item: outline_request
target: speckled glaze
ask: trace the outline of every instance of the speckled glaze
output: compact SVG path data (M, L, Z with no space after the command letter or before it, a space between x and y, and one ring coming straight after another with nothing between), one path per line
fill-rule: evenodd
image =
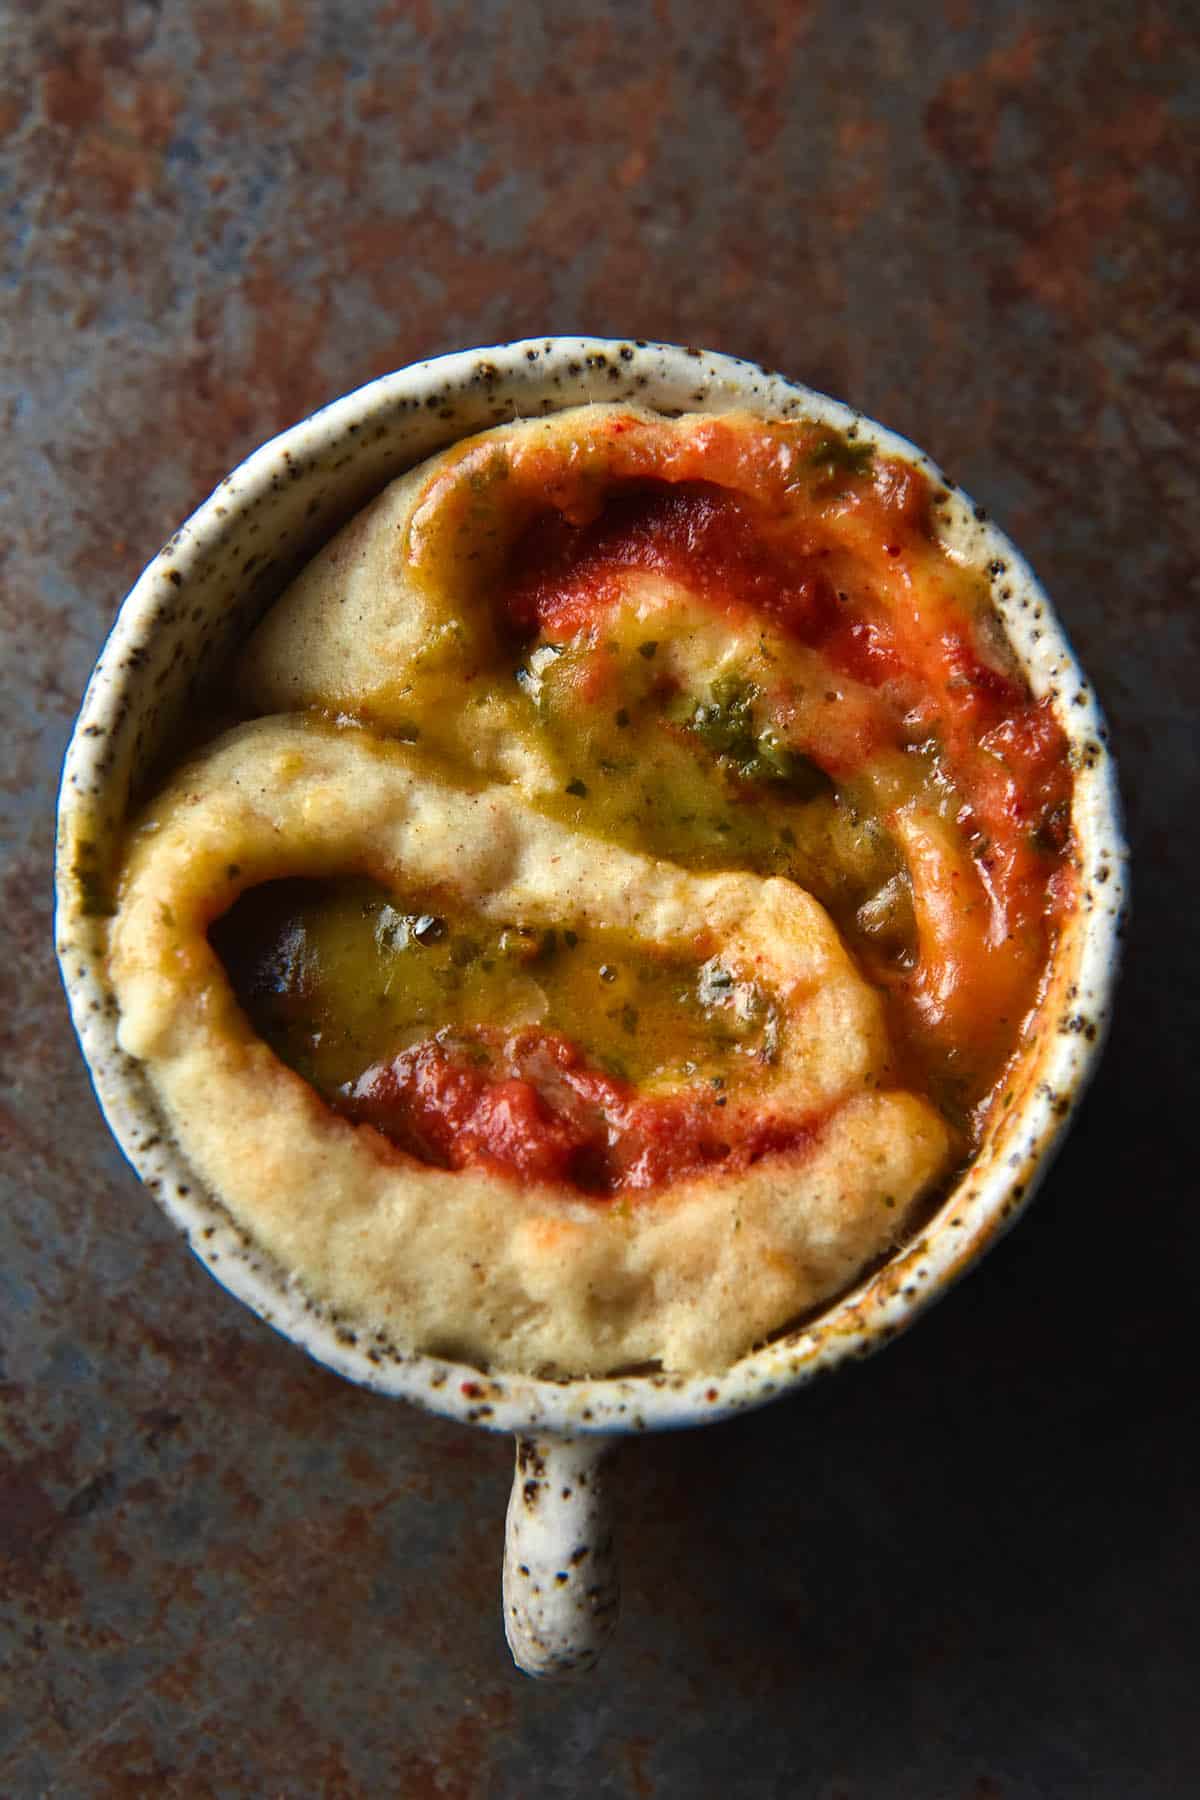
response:
M138 1173L214 1276L282 1333L347 1378L462 1421L523 1434L540 1444L595 1435L593 1466L609 1435L698 1424L761 1404L889 1341L993 1244L1033 1196L1098 1057L1107 1026L1124 905L1126 856L1104 723L1096 699L1031 571L1009 542L921 451L836 402L742 361L698 350L636 342L557 337L443 357L376 380L272 440L232 473L154 558L126 600L90 683L64 766L59 815L57 946L74 1021L107 1122ZM115 1003L106 978L103 922L89 913L89 899L118 851L121 829L170 724L285 583L343 521L396 475L468 432L590 401L634 401L669 413L744 408L770 417L811 416L911 461L934 481L939 531L958 556L987 574L997 608L1036 696L1051 696L1077 770L1073 822L1080 881L1080 905L1063 930L1039 1016L1016 1075L1014 1104L990 1128L974 1162L922 1233L820 1316L710 1377L658 1375L554 1383L475 1370L414 1353L315 1304L263 1255L189 1169L168 1136L140 1067L117 1047ZM534 1673L561 1672L595 1656L598 1614L529 1611L518 1560L508 1559L506 1621L520 1665ZM548 1490L539 1502L539 1562L559 1570L576 1548L574 1514ZM602 1506L588 1509L589 1550L609 1534ZM525 1545L528 1527L510 1511L510 1543Z
M619 1604L619 1575L606 1466L614 1448L615 1439L547 1434L517 1437L514 1480L507 1513L502 1591L505 1632L514 1660L527 1673L541 1677L580 1673L593 1666L615 1626Z

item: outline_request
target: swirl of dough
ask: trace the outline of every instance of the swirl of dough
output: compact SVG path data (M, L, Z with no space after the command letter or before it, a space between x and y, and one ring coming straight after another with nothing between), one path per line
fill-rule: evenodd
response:
M315 1298L410 1348L518 1371L578 1376L656 1360L672 1370L716 1369L840 1289L895 1241L917 1199L947 1166L949 1133L927 1103L894 1087L879 998L858 973L823 908L793 882L741 873L694 874L580 833L543 815L506 786L473 790L435 778L403 746L301 718L265 718L230 732L177 773L133 832L110 940L110 971L121 1009L120 1041L146 1068L187 1159L253 1238ZM602 1206L556 1184L519 1181L483 1166L448 1171L419 1162L335 1113L255 1035L207 938L208 927L249 886L287 876L327 877L362 872L401 895L409 885L453 892L485 919L620 927L655 950L717 949L727 965L771 988L786 1020L787 1054L763 1069L730 1109L729 1125L774 1116L813 1121L805 1141L736 1170L695 1173L633 1205Z
M259 713L314 706L401 735L416 716L427 748L478 777L515 784L528 799L552 805L566 778L553 735L530 730L523 696L494 676L505 665L504 613L511 550L535 516L569 526L601 514L606 498L651 479L666 488L701 483L722 495L747 533L734 548L749 557L751 603L731 606L703 542L680 562L653 552L607 563L596 551L593 635L609 636L633 625L660 644L655 677L678 694L701 696L713 681L758 669L761 712L779 742L849 787L889 837L916 915L912 964L890 982L904 992L912 1030L944 1051L998 1021L1001 1036L1031 1005L1046 952L1047 877L1053 864L1037 846L1039 822L1067 804L1069 784L1062 741L1006 672L979 659L972 587L921 521L923 477L884 458L869 497L810 492L815 427L690 415L676 420L601 404L482 433L395 482L312 562L263 622L238 663L240 699ZM549 578L551 657L571 638L577 613ZM779 629L779 607L794 614L762 672L762 635ZM779 591L763 613L759 588L776 552ZM928 768L909 752L917 714L931 750ZM1000 725L987 737L981 722L989 694ZM567 739L594 707L585 690ZM834 600L828 566L848 590ZM823 591L832 604L832 622L814 597ZM885 687L899 679L903 705ZM829 642L843 631L840 659Z

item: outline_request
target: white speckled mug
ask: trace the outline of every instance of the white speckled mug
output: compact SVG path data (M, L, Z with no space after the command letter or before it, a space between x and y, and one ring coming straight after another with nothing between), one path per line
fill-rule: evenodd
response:
M946 534L961 557L987 575L1012 645L1037 697L1049 696L1070 744L1076 775L1073 822L1081 897L1062 932L1039 1013L1016 1070L1013 1105L991 1120L977 1156L919 1235L814 1320L708 1377L659 1375L551 1382L452 1365L363 1332L314 1304L265 1256L188 1166L165 1126L141 1067L119 1049L98 892L105 890L127 820L172 723L289 578L349 516L395 476L460 437L500 422L592 401L632 401L668 412L741 408L777 418L806 414L909 460L942 485L945 478L918 450L837 403L738 360L678 347L570 338L536 340L436 359L379 379L270 441L233 472L153 559L125 602L92 677L66 759L59 805L57 947L75 1024L107 1122L139 1174L215 1277L277 1329L345 1377L459 1420L517 1433L517 1470L509 1512L504 1578L504 1622L516 1662L530 1674L562 1674L591 1664L616 1619L617 1579L603 1477L605 1456L619 1434L710 1422L776 1397L888 1341L978 1259L1031 1199L1102 1048L1117 960L1126 864L1113 771L1098 705L1043 594L1023 559L960 491L948 487Z

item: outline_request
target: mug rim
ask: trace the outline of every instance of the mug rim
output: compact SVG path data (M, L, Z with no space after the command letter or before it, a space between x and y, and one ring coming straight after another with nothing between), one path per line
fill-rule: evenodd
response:
M1124 913L1126 857L1114 767L1099 703L1040 584L1016 547L922 450L841 402L740 359L688 347L592 337L551 337L456 352L379 376L269 439L237 465L150 561L122 605L89 683L65 758L59 800L56 941L71 1013L101 1108L125 1156L216 1280L309 1355L353 1382L453 1418L498 1430L621 1433L706 1423L767 1402L891 1340L958 1280L1017 1219L1042 1181L1100 1057L1110 1017ZM202 1184L164 1132L144 1074L116 1043L117 1008L106 978L103 929L88 914L86 882L66 850L81 816L98 817L114 832L126 819L107 810L127 767L111 750L133 711L148 645L162 635L234 526L326 460L335 476L391 420L426 429L430 421L515 413L528 400L541 412L556 412L594 399L633 402L664 413L745 409L763 416L816 418L920 469L938 488L941 535L956 557L985 573L1009 640L1035 695L1051 694L1074 763L1073 824L1081 891L1049 965L1069 1005L1020 1056L1038 1078L980 1148L925 1226L811 1318L710 1375L640 1374L554 1379L490 1372L386 1343L312 1300L264 1255ZM384 483L423 459L426 452L396 464ZM447 443L483 426L452 430Z

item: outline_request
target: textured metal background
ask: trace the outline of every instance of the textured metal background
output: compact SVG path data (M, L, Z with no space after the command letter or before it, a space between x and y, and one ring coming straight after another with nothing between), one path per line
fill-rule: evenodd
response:
M1141 1797L1200 1790L1195 1678L1200 1579L1186 1450L1194 1436L1197 784L1200 70L1192 5L914 3L494 4L8 0L1 60L0 616L3 620L0 1388L0 1792L11 1795L518 1796ZM450 348L575 329L698 342L760 360L849 400L924 445L1010 529L1046 582L1113 717L1135 852L1135 927L1113 1045L1072 1140L1028 1222L918 1329L876 1361L753 1418L624 1450L626 1617L614 1652L585 1687L541 1690L506 1665L497 1603L509 1445L350 1389L263 1329L193 1265L108 1143L76 1053L52 961L49 880L56 771L87 673L117 604L144 561L225 470L270 432L378 372Z

